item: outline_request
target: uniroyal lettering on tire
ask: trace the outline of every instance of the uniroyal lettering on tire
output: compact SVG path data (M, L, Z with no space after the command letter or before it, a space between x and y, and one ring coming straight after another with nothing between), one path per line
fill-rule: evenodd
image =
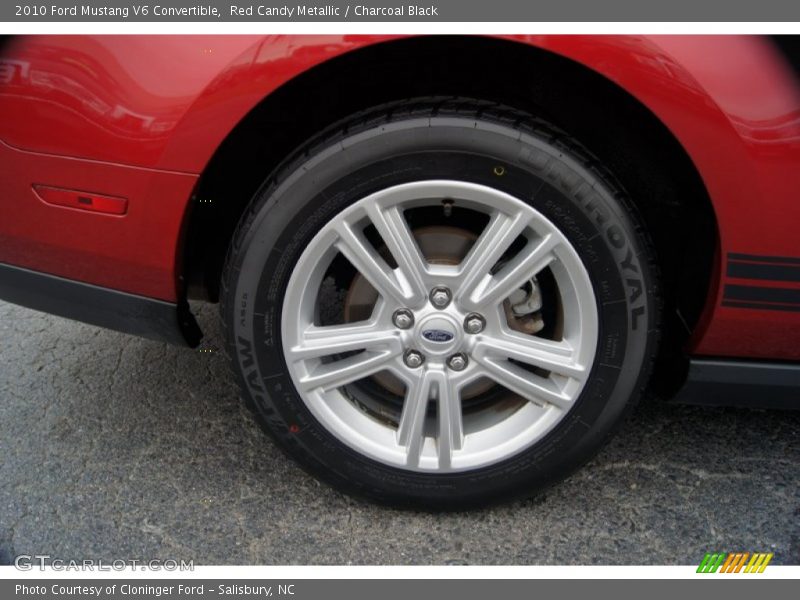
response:
M266 431L307 471L344 491L388 503L450 509L477 505L531 494L568 474L592 457L642 391L656 350L659 321L657 279L650 246L630 200L590 153L555 127L513 109L475 100L426 98L375 108L323 131L266 178L241 221L230 248L223 277L222 311L232 360L247 402Z

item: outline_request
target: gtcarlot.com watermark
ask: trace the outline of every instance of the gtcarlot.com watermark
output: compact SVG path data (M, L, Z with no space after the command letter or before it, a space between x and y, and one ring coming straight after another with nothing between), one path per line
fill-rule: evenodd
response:
M14 558L14 568L23 571L40 570L65 571L194 571L194 560L160 559L116 559L112 560L96 559L65 560L51 557L50 555L38 554L34 555L19 555Z

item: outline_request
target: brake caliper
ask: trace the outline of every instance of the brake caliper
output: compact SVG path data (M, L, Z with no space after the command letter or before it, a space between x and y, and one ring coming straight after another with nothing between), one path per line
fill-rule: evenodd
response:
M536 334L544 328L544 322L540 312L542 307L542 295L537 281L535 277L527 281L523 286L516 290L505 300L503 304L509 326L513 329L528 334Z

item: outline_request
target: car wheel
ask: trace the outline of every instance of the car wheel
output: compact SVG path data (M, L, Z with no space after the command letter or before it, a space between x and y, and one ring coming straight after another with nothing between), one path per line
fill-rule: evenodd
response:
M265 430L308 471L343 491L391 504L455 509L528 495L563 477L592 457L644 388L656 348L659 311L652 251L632 205L607 171L574 140L552 126L517 110L476 100L432 98L391 104L354 116L310 141L267 178L240 223L225 264L222 311L231 356L246 398Z

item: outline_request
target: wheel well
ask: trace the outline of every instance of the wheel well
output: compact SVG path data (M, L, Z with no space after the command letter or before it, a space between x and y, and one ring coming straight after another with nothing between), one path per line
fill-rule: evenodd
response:
M299 145L327 126L354 113L385 102L420 96L465 96L500 102L542 117L581 141L617 177L637 206L655 245L664 293L663 348L657 366L658 381L677 381L685 368L683 349L698 320L707 298L717 240L717 230L712 205L696 168L678 141L648 109L614 83L578 63L543 50L515 42L484 37L430 36L385 42L348 53L308 70L272 93L250 112L221 144L200 178L185 234L183 274L190 296L218 300L221 267L236 224L248 203L266 177Z

